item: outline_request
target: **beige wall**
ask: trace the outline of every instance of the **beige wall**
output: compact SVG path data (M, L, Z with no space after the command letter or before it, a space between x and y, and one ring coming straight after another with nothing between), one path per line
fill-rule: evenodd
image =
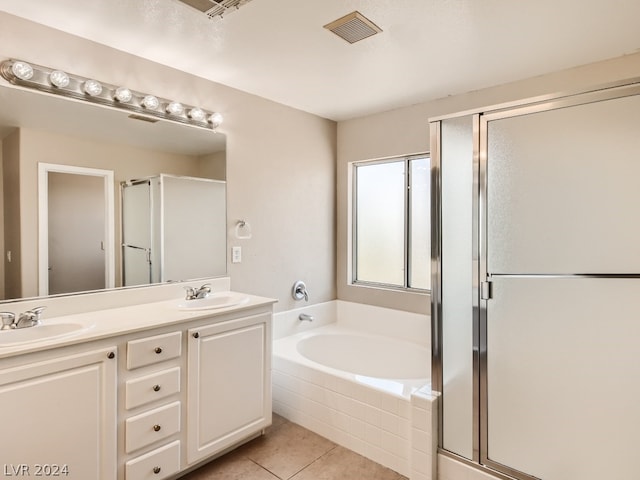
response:
M5 281L4 298L19 298L22 292L21 269L20 224L19 197L20 193L19 182L19 150L20 132L17 130L3 139L3 181L4 203L4 240L3 261L5 273ZM11 252L11 262L7 257L7 252Z
M310 292L310 304L335 299L335 155L336 127L335 123L207 80L5 14L0 12L0 57L21 59L98 79L111 84L123 84L135 90L150 93L222 113L226 119L219 131L227 135L228 231L232 231L237 221L243 219L251 224L253 236L249 240L236 240L230 233L229 246L238 245L243 248L243 262L229 265L232 289L279 299L276 310L285 310L302 304L293 302L290 293L293 283L299 279L306 281Z
M4 260L5 256L4 254L5 250L4 246L5 242L4 238L5 234L4 225L4 199L3 195L0 195L0 255L2 255L2 259L0 259L0 300L5 299L5 269ZM3 157L4 143L2 138L0 138L0 186L2 186L4 182L3 177L4 177L3 170Z
M596 85L634 77L640 77L640 53L491 88L472 92L365 117L338 123L337 158L337 288L339 299L362 302L417 312L429 312L429 296L381 290L349 285L347 280L348 204L348 162L429 151L429 118L537 96L586 88Z
M162 173L191 176L205 176L199 169L202 163L200 158L127 146L23 128L20 132L20 204L21 228L22 297L36 296L38 292L38 188L38 166L39 162L109 170L114 171L114 192L116 219L116 245L120 236L120 195L119 186L121 181L150 176ZM119 284L120 272L120 249L116 247L116 283Z

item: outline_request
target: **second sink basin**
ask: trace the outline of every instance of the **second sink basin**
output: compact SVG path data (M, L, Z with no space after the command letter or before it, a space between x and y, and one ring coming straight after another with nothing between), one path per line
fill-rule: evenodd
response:
M18 329L4 330L0 330L0 347L7 347L47 340L67 336L78 334L87 329L84 325L73 323L68 323L48 324L44 323L36 326Z
M218 292L211 294L205 298L189 300L182 300L178 305L178 309L183 310L204 310L231 307L249 302L249 297L244 294L233 292Z

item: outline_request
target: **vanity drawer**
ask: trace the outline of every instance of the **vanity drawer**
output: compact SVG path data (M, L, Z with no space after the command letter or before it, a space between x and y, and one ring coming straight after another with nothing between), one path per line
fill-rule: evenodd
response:
M172 475L180 470L180 441L176 441L129 461L125 465L125 476L126 480L158 480Z
M182 332L179 331L131 341L127 342L127 369L133 369L181 356L181 344Z
M125 405L128 410L144 404L170 396L180 391L180 367L173 368L130 380L126 381L125 398Z
M180 402L175 402L168 405L163 406L129 418L126 420L125 441L125 449L128 454L138 449L170 436L180 431Z

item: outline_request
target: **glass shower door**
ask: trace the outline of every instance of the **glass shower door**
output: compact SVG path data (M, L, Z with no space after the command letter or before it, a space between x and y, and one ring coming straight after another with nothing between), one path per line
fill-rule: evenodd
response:
M484 284L481 306L481 463L520 478L600 480L638 477L634 455L640 423L638 341L640 337L640 221L640 157L640 98L637 86L486 115L481 122L482 182L481 237L484 243L479 274Z

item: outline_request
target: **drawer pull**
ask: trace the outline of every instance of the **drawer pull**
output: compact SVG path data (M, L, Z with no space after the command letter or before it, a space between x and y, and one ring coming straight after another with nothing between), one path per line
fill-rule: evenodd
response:
M153 430L156 432L160 431L161 429L161 425L157 424L153 426Z
M156 347L154 351L155 351L156 354L161 354L163 350L162 349L161 347Z
M161 390L161 386L157 384L152 387L153 389L153 391L157 392Z
M156 465L153 469L153 473L155 474L159 474L161 470L161 467L157 466Z

